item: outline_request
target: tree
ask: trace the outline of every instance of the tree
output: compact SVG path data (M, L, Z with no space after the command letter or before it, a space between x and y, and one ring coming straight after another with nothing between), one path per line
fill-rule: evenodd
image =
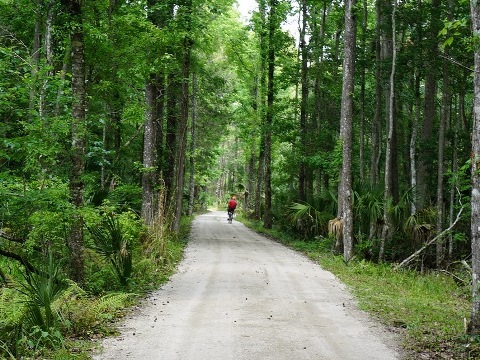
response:
M300 32L300 45L299 43L301 59L301 94L300 117L300 160L299 181L298 190L299 188L298 202L305 202L307 197L306 195L307 171L306 167L307 147L307 109L309 89L308 84L308 50L306 41L307 21L307 7L306 0L301 0L301 12L302 20Z
M480 3L474 0L470 2L473 33L473 38L475 46L474 57L475 68L474 77L474 111L473 115L474 119L472 134L471 174L472 186L471 209L472 266L472 310L468 330L471 335L480 335Z
M385 244L387 240L391 238L393 230L393 223L390 211L390 207L393 202L392 178L393 170L393 162L392 157L395 127L394 122L395 77L396 67L396 55L397 51L396 38L396 21L397 1L394 0L391 18L392 30L392 61L389 84L388 104L389 108L387 112L388 116L387 121L387 138L385 162L384 200L383 223L381 242L379 254L379 260L381 263L384 259Z
M185 24L184 29L185 33L183 41L182 56L182 74L181 87L180 114L179 123L177 129L178 132L176 154L176 166L175 177L176 181L175 188L176 197L174 207L174 216L172 228L177 233L180 228L180 220L182 215L183 205L183 196L185 180L185 166L188 123L189 111L190 72L191 62L191 55L193 44L193 40L191 32L192 28L192 0L187 0L184 5L184 11L183 15Z
M428 32L428 47L427 51L428 57L428 64L426 72L424 108L423 121L421 130L421 150L419 154L417 177L417 193L418 209L423 209L427 206L430 193L429 188L429 174L433 173L430 159L432 155L431 147L431 142L433 134L433 126L436 115L436 98L438 85L437 81L438 53L438 34L440 30L440 0L432 0L430 11L430 22Z
M267 229L272 228L273 221L272 210L272 198L271 175L271 167L272 135L272 128L274 112L274 100L275 92L274 88L275 54L275 33L277 29L277 0L269 0L270 10L269 8L268 25L268 49L267 62L268 66L267 75L267 103L265 127L265 203L264 226Z
M339 196L339 201L342 205L343 234L344 254L344 259L348 262L353 256L353 238L354 234L353 229L353 201L352 178L352 150L353 128L353 101L354 83L355 61L356 33L356 18L354 10L356 4L356 0L348 0L345 4L345 41L344 50L342 100L341 115L341 130L340 137L343 145L342 158L343 162L342 165Z
M146 118L144 126L143 143L143 161L142 184L142 206L141 217L147 225L152 225L155 214L156 201L155 190L159 176L159 167L161 164L161 150L163 133L164 87L164 73L160 71L150 73L147 79L145 88ZM158 1L148 1L148 8L149 19L153 25L162 28L166 26L168 16L171 11L171 5L167 4L160 8Z
M72 222L68 244L70 252L70 270L73 279L81 284L84 280L84 270L83 219L79 211L83 204L83 198L84 184L82 178L85 166L86 136L86 100L85 77L84 46L83 20L82 17L82 2L79 0L68 0L66 4L72 23L72 27L70 36L72 52L71 54L72 72L72 90L74 99L72 113L71 133L72 139L71 155L70 194L75 213Z

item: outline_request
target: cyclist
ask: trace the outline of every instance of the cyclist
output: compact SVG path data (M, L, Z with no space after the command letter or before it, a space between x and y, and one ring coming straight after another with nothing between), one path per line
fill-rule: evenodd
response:
M234 195L232 195L230 200L229 200L227 205L228 221L231 222L232 222L233 214L235 210L237 205L236 196Z

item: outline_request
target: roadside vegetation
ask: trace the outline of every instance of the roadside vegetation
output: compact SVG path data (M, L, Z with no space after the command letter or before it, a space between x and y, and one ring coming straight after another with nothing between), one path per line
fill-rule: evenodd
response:
M35 271L26 271L16 264L3 259L1 263L2 269L8 269L0 286L0 359L90 359L90 355L96 346L95 340L110 335L115 331L114 322L125 315L147 293L166 281L174 271L177 263L181 260L192 217L186 217L182 219L180 232L174 234L166 228L166 223L158 223L150 230L143 225L138 217L130 211L116 213L112 207L104 207L104 213L98 214L93 212L88 215L86 240L89 245L86 254L86 279L82 288L67 278L60 270L58 256L49 255L45 257L46 263L37 266Z
M465 321L469 319L471 308L471 294L470 271L462 264L457 264L447 271L428 270L421 272L414 269L394 270L394 264L379 264L358 256L346 264L341 255L336 255L333 251L334 239L330 237L302 240L277 228L269 230L263 228L262 223L241 216L236 218L256 231L303 253L339 278L357 298L360 308L366 311L385 325L392 331L399 334L407 359L478 359L480 355L480 339L466 335L466 326Z

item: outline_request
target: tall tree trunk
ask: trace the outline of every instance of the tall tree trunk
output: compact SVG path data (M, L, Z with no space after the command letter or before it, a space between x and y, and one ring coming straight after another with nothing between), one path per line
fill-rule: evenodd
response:
M195 196L195 162L196 140L196 115L197 87L197 78L195 72L192 76L192 103L191 124L190 133L191 137L190 142L190 155L189 177L189 198L188 215L192 216L194 212Z
M444 217L444 203L443 199L444 187L443 183L444 169L444 157L445 135L445 130L450 118L450 113L451 99L449 65L448 61L444 58L442 62L443 78L442 101L442 108L438 138L438 151L437 186L437 219L436 228L437 234L441 233L443 229ZM440 269L443 264L445 256L445 241L443 237L441 237L437 240L436 247L436 267ZM453 5L451 0L448 0L448 20L453 22Z
M415 110L412 127L412 132L410 144L410 159L411 163L410 165L411 177L410 181L411 185L413 198L411 204L410 214L413 215L417 212L418 204L418 191L417 187L418 183L417 175L418 173L417 150L418 130L421 112L420 75L420 70L421 64L416 62L415 67L414 78L414 88ZM416 24L416 33L417 39L415 40L417 43L421 43L423 35L422 34L422 23L420 17ZM417 7L421 12L422 0L417 0Z
M162 88L164 82L162 73L151 72L148 78L145 87L146 117L144 126L143 143L143 148L142 197L142 201L141 216L145 224L149 226L153 225L156 209L158 202L155 190L159 176L159 169L161 152L162 132L163 101ZM148 13L148 17L152 24L160 28L164 27L168 18L169 9L167 4L161 11L158 7L159 3L158 0L147 0ZM113 9L118 5L114 2L110 2L110 7Z
M426 65L428 70L426 74L425 85L425 96L424 115L422 127L421 138L422 148L419 155L417 178L418 209L422 209L429 205L428 200L430 197L429 190L429 174L433 174L433 171L431 159L433 155L431 147L428 146L431 141L433 133L433 126L436 113L437 79L438 40L438 32L440 31L439 22L439 16L440 0L432 0L431 9L431 17L429 33L428 58L430 62Z
M420 107L421 103L420 88L420 77L417 69L414 76L415 107L412 126L412 132L410 142L410 167L411 177L410 182L413 194L413 199L411 205L410 214L413 215L417 212L417 203L416 199L417 189L417 172L416 151L417 145L418 127L420 116Z
M308 88L308 80L307 76L308 66L308 51L306 43L307 11L307 7L306 0L302 0L301 4L302 22L300 34L301 69L301 97L300 120L300 160L298 196L298 200L303 203L306 199L306 187L307 177L306 173L307 171L306 167L307 147L307 120Z
M188 123L189 105L190 74L191 56L191 52L193 44L191 30L192 0L185 1L185 19L186 23L185 27L186 33L183 44L183 58L182 73L181 90L180 113L180 121L178 129L177 154L176 157L176 184L175 188L176 194L176 201L174 205L175 210L172 229L177 233L180 229L180 223L183 207L183 199L185 179L185 167L186 147Z
M162 164L162 174L164 179L167 192L168 207L170 208L173 201L173 196L175 164L175 151L177 139L178 110L177 108L179 95L177 89L181 86L178 80L178 74L168 74L167 94L167 98L166 102L167 106L166 113L166 131L164 153Z
M364 157L365 135L365 106L366 80L367 58L367 52L366 45L367 35L368 15L367 0L363 0L363 7L362 30L361 43L360 47L362 54L362 63L360 77L361 88L360 93L360 121L359 148L359 156L360 178L360 182L364 184L365 178L365 161Z
M70 268L72 279L81 284L84 280L84 255L83 232L83 219L80 213L80 209L83 204L83 197L84 185L82 179L84 172L85 165L86 137L86 100L85 77L84 48L84 41L81 0L70 0L67 4L71 20L76 24L72 28L71 39L72 53L71 57L72 69L72 91L74 99L72 115L73 115L71 128L72 140L71 154L70 193L71 199L74 209L74 214L70 231L70 236L68 240L68 245L70 252Z
M356 35L356 19L354 11L356 4L356 0L347 0L345 3L345 34L343 72L342 101L341 112L341 138L343 146L342 158L343 162L341 174L342 182L342 190L339 195L342 199L342 208L343 232L344 260L348 262L353 256L354 233L353 228L353 198L352 159L353 133L353 101L354 83L355 61Z
M440 123L438 137L438 153L437 176L437 217L436 228L437 234L441 233L443 229L444 215L444 202L443 198L444 188L443 182L444 170L444 158L445 136L445 128L450 115L450 104L451 98L449 86L449 77L447 60L443 59L443 83L442 106L442 111L440 119ZM436 264L437 268L441 268L445 255L445 241L441 236L436 243Z
M381 26L383 14L381 7L381 0L377 0L376 5L376 11L377 19L375 41L375 84L375 110L371 130L371 141L370 164L370 183L371 187L377 185L379 180L379 165L381 154L381 128L382 106L382 75L381 42Z
M145 224L149 226L153 225L155 214L155 206L157 202L155 198L155 193L154 189L157 181L156 176L155 162L157 157L156 150L157 146L156 141L156 129L155 125L157 104L156 103L157 97L155 80L156 76L152 74L147 82L145 94L147 110L146 111L146 120L144 125L143 148L143 161L142 184L142 201L141 216Z
M260 88L258 100L258 115L260 119L260 140L258 162L257 180L255 196L255 200L254 217L259 220L262 216L261 212L262 206L262 190L264 186L265 162L265 156L266 122L265 118L266 112L266 105L265 101L267 90L267 83L266 79L267 67L267 48L268 41L267 34L268 36L266 18L266 0L259 0L259 10L261 18L260 41Z
M311 10L312 28L311 42L314 61L314 111L313 117L315 121L315 129L314 136L320 137L322 132L323 125L322 120L322 116L323 102L321 90L321 80L322 72L320 68L323 61L324 54L323 50L325 39L326 13L327 13L327 0L323 0L322 4L321 13L318 5L313 5ZM315 195L319 197L322 187L322 171L319 166L315 171L316 191ZM316 20L320 19L320 23Z
M474 60L475 64L474 79L474 103L473 114L474 120L472 132L471 174L472 185L471 208L471 233L472 255L472 310L468 328L468 332L473 335L480 335L480 47L477 41L475 43ZM480 2L475 0L471 0L471 11L473 34L474 39L480 38Z
M454 135L452 147L452 159L451 170L454 175L458 172L458 132L460 120L460 115L458 111L458 103L457 105L457 113L458 115L454 117L455 121L453 127L454 125ZM454 220L454 214L455 204L457 196L457 181L455 180L451 185L450 191L449 210L449 227L453 226ZM449 233L448 251L448 255L449 259L452 259L454 247L453 232Z
M380 248L379 255L379 261L382 262L384 258L385 247L386 243L391 237L393 229L393 223L390 212L390 207L393 200L391 184L392 168L392 147L394 132L394 109L395 87L396 55L396 22L397 0L394 0L391 18L392 32L392 55L391 59L392 63L389 84L388 88L389 88L388 112L387 137L385 167L384 211L383 219L384 225L383 225Z
M277 19L276 21L277 0L269 0L270 4L269 18L268 53L268 72L267 95L267 103L265 131L265 202L264 227L267 229L271 229L273 224L272 205L271 170L271 159L272 137L272 132L274 96L274 80L275 58L275 36Z

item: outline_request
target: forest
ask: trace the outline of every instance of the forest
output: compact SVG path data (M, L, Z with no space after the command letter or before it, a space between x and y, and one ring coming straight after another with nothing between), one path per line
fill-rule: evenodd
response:
M473 297L469 333L480 334L480 299L477 295L480 270L480 191L480 183L475 158L480 155L480 132L475 120L480 114L480 80L476 80L477 44L480 14L476 1L457 0L256 0L256 7L247 17L241 16L233 0L0 0L0 353L15 357L56 344L65 336L88 337L85 328L95 328L99 320L79 311L87 305L99 309L130 302L128 289L147 289L168 275L180 258L191 217L210 208L224 208L231 194L238 196L242 218L260 221L265 229L279 229L307 243L324 243L347 264L358 259L423 273L434 271L469 273ZM78 299L73 310L70 299Z

